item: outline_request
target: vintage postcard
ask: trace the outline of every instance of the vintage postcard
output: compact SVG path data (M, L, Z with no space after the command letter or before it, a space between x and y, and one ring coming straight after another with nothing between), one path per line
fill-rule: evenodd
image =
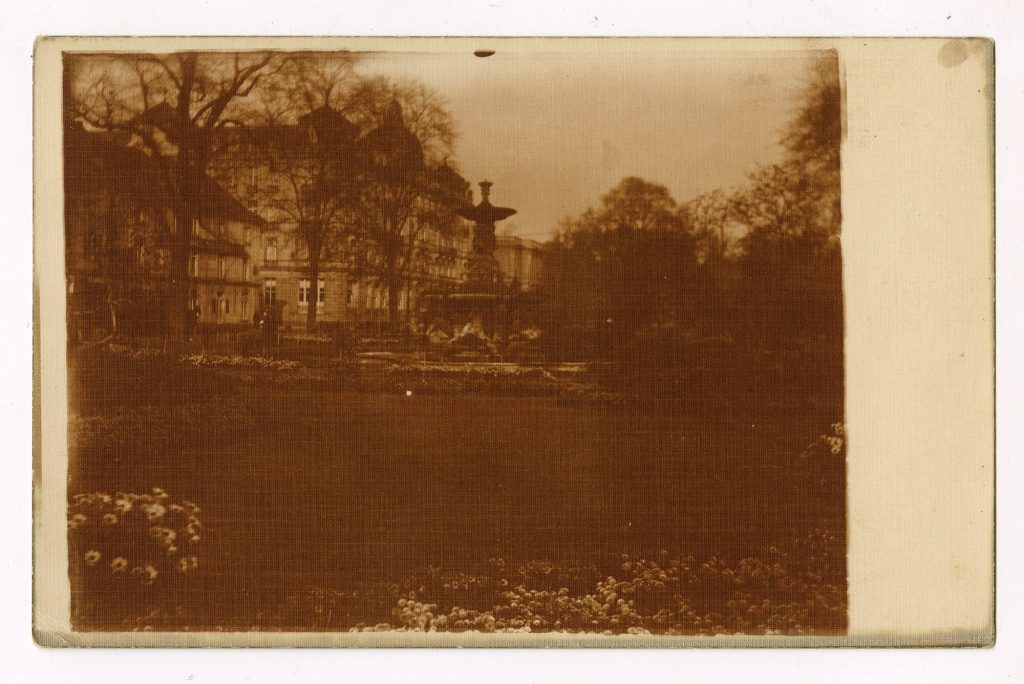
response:
M992 44L983 40L41 38L36 53L36 190L37 374L35 634L46 645L587 646L988 645L993 632Z

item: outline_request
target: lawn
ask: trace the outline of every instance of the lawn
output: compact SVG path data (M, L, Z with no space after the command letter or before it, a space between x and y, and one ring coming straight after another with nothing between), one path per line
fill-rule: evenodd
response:
M621 565L621 555L736 559L757 554L823 525L843 533L842 472L826 485L800 471L799 453L837 418L833 416L709 409L697 412L680 397L626 405L564 400L554 397L345 391L320 384L270 382L271 374L215 375L206 369L180 370L161 362L112 361L102 356L81 361L74 371L69 493L166 490L173 498L190 500L199 505L205 530L202 545L203 581L191 591L189 623L200 626L253 623L275 612L285 599L317 587L343 589L398 581L430 565L466 574L487 573L488 559L500 558L512 568L541 559L565 567L595 567L600 576ZM366 615L358 622L380 622L380 615Z

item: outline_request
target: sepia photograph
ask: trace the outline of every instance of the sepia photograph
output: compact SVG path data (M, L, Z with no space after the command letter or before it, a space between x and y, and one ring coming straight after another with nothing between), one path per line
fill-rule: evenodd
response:
M840 146L844 128L843 65L834 49L608 50L134 50L63 51L60 108L67 347L67 556L71 628L77 632L452 632L705 636L722 635L841 636L847 631L847 514Z
M718 39L45 38L37 42L35 102L35 349L33 635L44 646L652 647L991 646L994 640L992 236L992 44L986 40Z

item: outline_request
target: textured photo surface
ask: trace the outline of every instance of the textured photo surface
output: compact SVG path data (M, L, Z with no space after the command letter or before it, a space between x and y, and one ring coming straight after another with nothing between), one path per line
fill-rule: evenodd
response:
M846 461L840 167L844 90L840 60L834 50L595 50L310 51L76 52L71 44L63 52L62 129L68 392L67 554L71 628L77 632L399 632L842 636L847 629Z

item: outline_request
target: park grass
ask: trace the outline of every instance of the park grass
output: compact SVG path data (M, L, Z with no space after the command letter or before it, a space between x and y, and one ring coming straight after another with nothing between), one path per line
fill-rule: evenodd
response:
M162 490L200 505L205 526L201 578L188 592L159 599L175 603L172 629L319 628L313 616L305 626L280 617L294 597L333 591L348 595L362 587L377 587L377 598L337 620L331 629L388 621L395 596L425 567L468 576L487 576L489 559L497 558L513 569L544 560L560 568L591 568L599 578L619 569L623 558L723 558L733 562L783 547L823 527L845 542L843 462L810 468L798 455L841 416L832 411L765 411L762 405L715 407L679 396L649 397L642 403L622 405L498 393L353 391L316 382L276 382L264 374L235 377L204 368L185 368L159 360L132 360L97 353L73 362L69 493ZM124 628L134 617L109 608L92 611L88 586L75 588L79 628Z

